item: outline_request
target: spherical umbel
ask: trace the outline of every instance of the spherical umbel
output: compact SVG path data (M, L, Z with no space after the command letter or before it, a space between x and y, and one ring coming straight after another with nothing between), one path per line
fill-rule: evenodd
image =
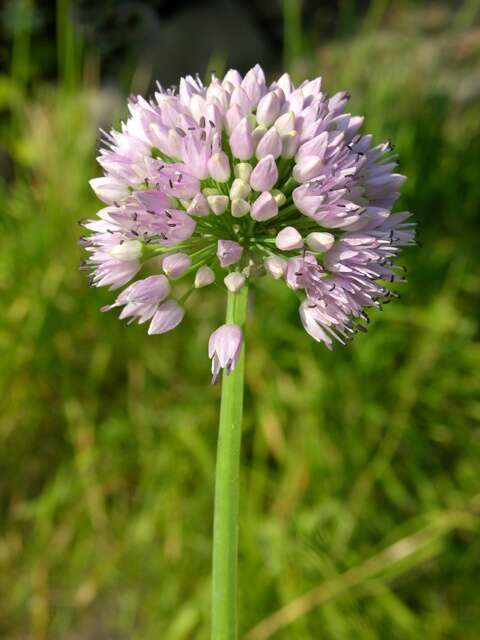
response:
M320 78L294 85L287 73L269 84L258 64L243 77L232 69L222 79L213 76L208 86L190 75L180 80L179 90L159 88L150 102L139 96L129 99L129 115L120 130L104 134L104 144L98 159L104 175L89 182L104 205L95 218L82 223L89 233L79 241L89 254L82 268L91 270L91 286L126 287L105 310L120 307L120 318L149 324L148 333L155 334L171 330L181 322L185 310L175 297L186 301L224 287L233 295L262 275L283 281L304 298L299 310L302 323L309 335L331 348L336 341L347 342L364 324L368 308L379 308L397 294L390 289L405 278L396 262L403 247L414 244L414 227L408 212L391 213L405 178L395 172L397 164L390 143L373 144L371 136L359 132L364 119L345 112L349 94L341 92L331 96L321 90ZM235 349L242 337L233 331ZM229 358L229 367L235 366L235 357ZM224 367L222 355L215 366ZM219 339L216 349L228 343ZM225 328L219 336L230 334Z

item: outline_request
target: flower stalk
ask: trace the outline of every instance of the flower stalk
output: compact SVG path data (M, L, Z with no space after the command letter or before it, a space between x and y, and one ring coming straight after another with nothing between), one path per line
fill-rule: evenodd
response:
M238 522L241 432L243 408L245 346L243 344L237 364L230 374L223 372L216 469L213 538L212 605L212 640L236 640L238 632L237 608ZM237 293L228 291L226 319L226 325L235 324L243 328L246 317L248 290L247 286L243 286Z

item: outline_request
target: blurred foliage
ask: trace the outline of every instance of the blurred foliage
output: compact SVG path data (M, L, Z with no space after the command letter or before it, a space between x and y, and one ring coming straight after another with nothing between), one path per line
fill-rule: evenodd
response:
M475 25L476 3L467 1L454 13L441 4L371 2L363 21L351 21L353 2L342 1L337 37L315 48L304 39L298 24L298 3L287 0L287 15L293 19L284 56L297 78L322 73L327 91L349 88L353 112L366 113L366 130L396 143L402 169L409 177L400 206L416 211L423 247L405 253L410 280L398 302L373 315L370 333L332 354L309 339L299 326L295 297L280 283L260 282L253 293L248 331L247 389L241 500L241 629L247 638L366 640L378 638L475 640L480 635L480 598L478 594L480 493L480 379L478 234L480 143L480 29ZM79 270L78 221L99 207L88 187L88 179L99 172L94 162L97 127L122 116L124 99L97 85L87 54L80 65L81 42L69 23L67 2L60 0L57 13L60 79L56 87L39 81L27 88L28 62L35 59L26 29L17 30L10 75L0 76L2 240L0 256L1 317L0 506L0 636L13 640L179 639L208 638L211 520L219 387L210 387L206 342L210 331L222 321L224 301L216 288L193 300L184 323L169 336L148 337L143 327L125 327L111 314L98 313L111 294L90 289Z

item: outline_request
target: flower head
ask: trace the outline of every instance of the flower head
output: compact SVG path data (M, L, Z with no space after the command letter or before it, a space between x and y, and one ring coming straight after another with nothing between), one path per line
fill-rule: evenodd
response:
M232 69L221 79L213 76L208 86L190 75L180 80L178 90L159 87L151 101L140 96L129 98L129 115L120 130L104 134L104 143L98 160L105 173L90 184L104 205L95 219L83 223L91 234L81 240L89 255L83 267L91 270L91 285L117 289L137 277L107 309L123 306L120 317L149 323L149 334L171 330L183 319L183 307L170 294L185 300L191 289L199 291L215 281L236 292L246 281L263 274L281 280L304 296L299 309L303 326L313 338L331 348L335 340L346 342L367 322L366 309L380 306L395 296L389 284L405 280L395 261L402 247L414 244L414 231L409 212L390 213L405 177L395 172L397 164L390 143L373 144L371 135L360 133L363 118L345 112L349 97L344 91L331 96L322 91L320 77L295 87L287 73L269 85L258 64L243 77ZM216 347L211 349L216 367L233 368L237 358ZM242 335L229 338L237 347Z

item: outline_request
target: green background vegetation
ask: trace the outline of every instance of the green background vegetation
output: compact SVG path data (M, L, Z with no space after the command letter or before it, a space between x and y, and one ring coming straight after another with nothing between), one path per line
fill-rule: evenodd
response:
M243 447L240 561L242 638L292 640L448 639L471 640L480 638L480 479L479 209L480 205L480 35L477 2L462 2L454 11L442 4L372 2L359 18L353 2L341 1L335 33L320 43L301 30L298 2L286 1L284 62L297 80L322 74L327 91L350 90L352 112L366 114L365 130L394 141L407 182L398 208L415 210L422 247L404 252L410 282L401 288L401 299L372 315L370 332L332 354L311 340L300 327L295 296L279 283L259 282L252 295L247 340L246 414ZM24 21L14 34L10 73L0 76L1 142L13 164L1 180L0 319L0 637L12 640L180 640L208 638L212 505L219 388L209 386L208 335L223 319L225 301L220 289L212 288L193 298L184 323L168 336L148 337L144 327L125 327L113 315L98 312L112 297L106 290L91 290L79 270L78 219L92 215L99 206L86 182L100 171L95 163L97 126L124 116L124 99L99 85L94 59L68 20L68 2L57 3L58 82L29 77L29 65L35 56ZM219 72L225 55L211 52Z

